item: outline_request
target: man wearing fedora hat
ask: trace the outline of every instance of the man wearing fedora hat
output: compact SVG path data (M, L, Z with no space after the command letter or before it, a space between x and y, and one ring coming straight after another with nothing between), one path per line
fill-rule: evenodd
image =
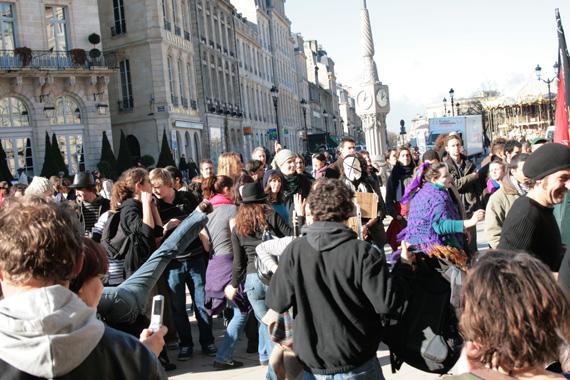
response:
M92 176L89 172L79 172L74 177L73 183L69 187L76 190L76 199L78 206L79 217L85 236L94 238L97 242L100 238L99 234L94 234L92 231L99 218L102 214L110 209L110 201L102 197L97 194L95 182Z
M570 148L560 144L547 143L530 155L523 168L523 173L529 180L530 189L526 195L519 198L514 202L505 220L498 248L525 251L539 258L549 267L552 272L559 272L565 249L562 244L560 231L553 213L554 206L562 202L570 186Z

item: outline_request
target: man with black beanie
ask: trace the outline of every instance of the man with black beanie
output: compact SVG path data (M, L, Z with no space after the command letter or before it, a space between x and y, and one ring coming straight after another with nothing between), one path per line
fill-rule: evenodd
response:
M548 143L537 150L528 158L523 168L523 173L530 181L530 189L526 196L521 197L515 201L505 220L498 248L525 251L535 256L544 262L552 272L565 272L570 286L570 268L560 269L565 250L561 241L561 235L553 213L553 207L562 202L567 191L570 187L570 148L560 144ZM568 257L566 257L564 266L568 267Z

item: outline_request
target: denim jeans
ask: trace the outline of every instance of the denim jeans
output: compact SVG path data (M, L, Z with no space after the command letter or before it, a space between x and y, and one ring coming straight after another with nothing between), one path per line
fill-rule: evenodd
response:
M374 357L362 365L348 372L331 375L316 375L306 371L305 370L303 380L384 380L381 367L377 358Z
M150 292L172 259L178 252L185 251L191 242L197 238L200 232L207 222L207 215L197 209L185 219L149 258L135 273L117 287L105 287L98 305L98 312L110 323L120 324L125 323L133 323L139 315L144 313Z
M215 361L220 362L224 362L229 363L233 361L233 353L239 337L245 327L248 316L248 313L242 313L237 305L232 302L233 312L233 316L227 327L221 347L218 350Z
M268 310L268 308L265 303L266 292L268 287L261 282L256 273L251 273L246 275L245 287L244 289L254 312L254 314L259 323L259 339L258 349L260 361L264 361L269 360L273 344L270 338L267 325L262 322L262 319Z
M205 280L206 264L203 256L199 255L182 261L174 260L170 263L168 270L168 283L170 290L172 305L172 313L180 341L180 346L193 347L193 343L191 331L191 326L186 309L186 294L185 289L187 285L192 299L200 335L199 342L203 349L214 342L214 338L212 332L211 322L204 305L205 299Z

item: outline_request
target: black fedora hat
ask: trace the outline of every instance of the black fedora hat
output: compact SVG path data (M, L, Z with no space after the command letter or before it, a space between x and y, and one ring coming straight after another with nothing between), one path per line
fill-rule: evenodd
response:
M262 188L260 184L256 183L248 183L243 186L241 194L242 199L241 203L247 204L254 203L261 203L265 202L267 197Z
M92 176L89 172L80 172L76 174L75 174L73 182L73 183L68 187L77 189L78 188L95 188L96 186L95 182Z

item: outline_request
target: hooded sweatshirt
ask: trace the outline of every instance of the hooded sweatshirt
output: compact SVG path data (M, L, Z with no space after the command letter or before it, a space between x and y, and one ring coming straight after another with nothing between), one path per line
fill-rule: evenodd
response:
M280 260L278 269L272 278L266 297L267 306L281 314L294 306L295 313L294 350L313 374L334 374L348 372L374 357L383 334L382 317L400 313L408 296L409 288L407 277L412 275L411 266L396 264L391 275L384 257L377 248L367 242L356 239L356 234L343 224L332 222L316 222L302 230L306 235L291 242L285 250Z
M84 302L73 293L64 287L57 285L25 292L19 295L6 298L0 302L0 359L22 371L38 377L47 378L59 377L68 373L80 365L95 348L104 334L105 326L101 321L97 320L95 310L87 307Z
M7 378L22 377L14 372L18 371L41 378L80 378L84 380L93 379L138 378L158 379L166 377L154 355L135 338L109 328L96 318L96 311L88 306L70 290L60 285L54 285L29 291L3 299L0 303L0 375Z

